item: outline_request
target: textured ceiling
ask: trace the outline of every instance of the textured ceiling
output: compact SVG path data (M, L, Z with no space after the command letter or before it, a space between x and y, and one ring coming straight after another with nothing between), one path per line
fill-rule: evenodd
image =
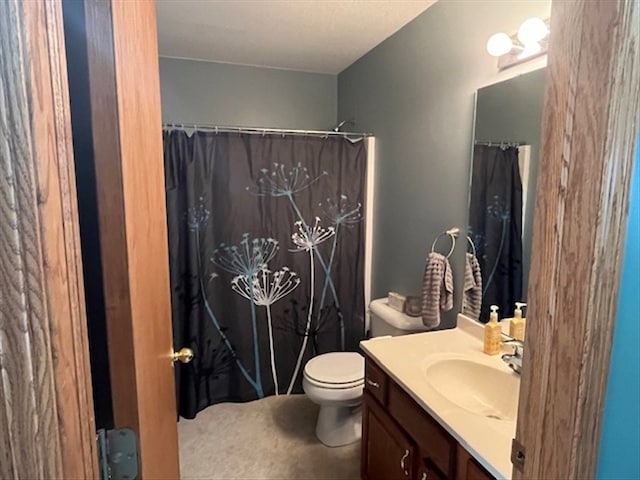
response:
M185 58L324 73L337 74L427 9L436 0L156 0L160 56Z

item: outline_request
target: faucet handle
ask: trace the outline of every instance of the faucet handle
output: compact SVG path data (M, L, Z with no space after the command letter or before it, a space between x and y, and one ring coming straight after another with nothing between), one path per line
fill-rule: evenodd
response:
M506 337L509 339L502 341L503 346L504 345L509 345L514 347L514 354L519 357L522 357L524 348L524 343L521 341L517 339L511 337L505 334L502 335Z
M513 337L503 332L501 332L501 337L505 340L501 340L501 344L502 343L506 345L516 345L522 347L524 347L524 343L520 340Z

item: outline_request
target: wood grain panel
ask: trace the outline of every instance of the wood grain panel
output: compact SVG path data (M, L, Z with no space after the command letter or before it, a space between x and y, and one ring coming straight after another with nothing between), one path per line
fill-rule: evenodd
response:
M97 473L85 318L74 181L74 167L70 141L69 109L60 2L20 2L12 0L0 3L0 156L3 174L0 179L0 366L2 370L0 416L0 440L3 459L0 474L1 478L95 478Z
M173 351L169 281L169 262L163 153L162 149L160 93L155 4L153 0L137 1L135 10L124 2L112 2L113 13L116 78L118 90L123 187L127 200L125 206L128 243L130 287L136 355L136 373L140 398L145 400L139 412L141 449L160 453L142 468L148 478L176 478L179 474L175 392L173 364L170 358Z
M38 180L37 197L40 205L41 235L47 241L43 242L44 266L47 279L47 298L53 347L52 351L61 446L64 477L82 479L95 477L97 452L95 442L95 427L92 396L78 220L75 184L75 172L71 136L70 111L61 3L49 1L25 9L27 23L30 27L32 48L36 44L41 55L32 55L32 88L34 92L45 79L49 87L45 95L34 95L33 109L41 113L34 116L32 126L35 149L38 153Z
M622 244L626 230L629 186L635 138L638 130L638 86L640 72L638 62L638 2L620 0L607 2L555 1L553 7L540 166L534 227L532 268L530 282L527 343L521 389L517 436L527 452L524 473L514 471L514 478L594 478L597 459L620 271Z
M118 101L123 165L123 189L129 197L125 206L129 253L129 275L132 280L130 292L132 299L133 324L136 353L136 372L140 397L145 399L144 408L140 410L140 433L141 449L161 453L142 467L148 478L175 478L179 475L174 374L170 358L173 348L169 286L168 255L163 159L161 137L160 90L154 1L140 1L135 12L123 2L113 2L114 27L122 29L114 37L116 60L116 75L119 91ZM137 41L130 41L133 35Z
M128 260L121 159L119 113L117 105L117 88L114 69L113 30L111 15L111 3L107 1L91 1L85 3L87 45L93 136L93 145L97 190L101 251L103 267L103 283L108 334L113 409L115 426L126 427L139 431L137 390L134 363L134 348Z
M85 4L92 106L92 118L102 253L109 339L110 367L116 425L133 427L139 435L142 476L146 478L177 478L179 474L174 373L170 358L173 348L170 309L168 255L161 132L160 97L155 6L152 1L123 2L96 2L87 0Z
M10 461L2 466L3 479L16 477L37 478L46 474L57 475L61 473L60 443L55 423L56 409L51 361L51 344L48 332L43 266L35 194L35 165L36 161L31 134L31 103L28 32L24 27L24 12L17 1L0 3L0 75L3 93L0 97L0 127L2 135L0 157L3 173L0 177L0 236L2 240L0 255L1 288L0 357L2 371L3 403L1 407L8 423L3 423L2 447ZM42 449L44 441L52 453L46 458Z

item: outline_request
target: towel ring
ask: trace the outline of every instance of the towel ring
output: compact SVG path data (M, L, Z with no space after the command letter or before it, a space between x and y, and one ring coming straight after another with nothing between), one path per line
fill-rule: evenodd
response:
M441 232L435 239L432 245L431 249L431 253L435 253L435 247L438 240L443 236L449 236L451 240L451 247L447 255L446 256L448 259L453 252L455 248L455 235L449 232Z
M475 245L470 236L466 235L468 236L466 237L468 241L471 246L474 257L477 257L477 251Z

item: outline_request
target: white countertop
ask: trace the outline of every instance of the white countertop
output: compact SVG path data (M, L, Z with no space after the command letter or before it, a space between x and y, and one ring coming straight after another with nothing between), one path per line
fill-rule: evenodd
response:
M482 353L482 327L459 314L458 325L455 329L393 337L375 338L361 342L362 349L378 363L387 374L394 380L472 455L475 459L498 479L511 479L512 465L510 459L511 443L516 431L516 420L499 420L485 417L466 410L447 400L426 381L426 366L435 359L450 356L462 357L500 369L516 376L501 359L500 355L490 356Z

